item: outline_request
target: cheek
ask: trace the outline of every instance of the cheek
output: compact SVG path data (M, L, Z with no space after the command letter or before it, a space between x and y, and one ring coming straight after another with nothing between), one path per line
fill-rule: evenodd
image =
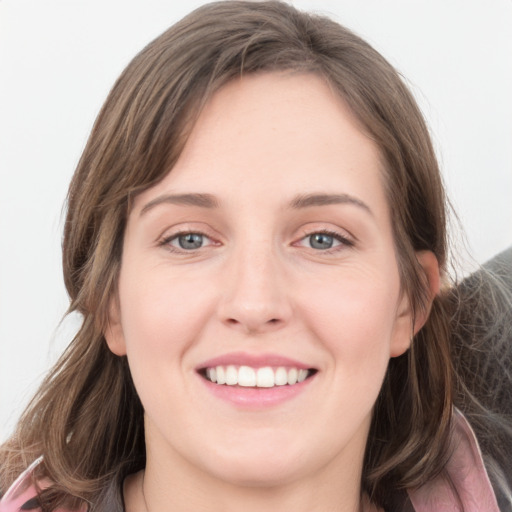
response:
M170 277L164 272L134 271L127 272L120 280L121 314L127 356L134 383L146 412L152 418L161 417L163 422L172 424L174 417L186 412L187 404L182 401L180 394L168 396L165 389L181 389L187 372L192 371L187 359L190 348L200 339L204 323L204 315L208 315L212 304L211 294L205 289L198 289L200 284L184 280L176 276ZM168 397L163 403L162 396Z
M327 419L322 427L325 433L330 432L333 439L345 440L369 427L371 414L384 380L390 357L390 346L393 335L399 291L398 278L394 279L383 273L360 271L353 268L325 280L317 281L317 286L303 286L296 298L302 301L303 320L308 331L313 333L314 338L326 355L325 377L327 391L323 396L325 414L319 416Z
M310 304L306 321L319 339L326 345L337 365L343 365L346 374L354 375L360 372L370 375L372 371L382 375L390 358L390 346L392 341L396 318L396 310L399 294L398 277L390 279L383 274L368 274L352 272L350 276L342 276L338 279L331 279L322 286L307 290L304 294Z
M201 318L210 311L212 302L210 294L199 283L173 276L169 276L164 272L133 272L127 272L128 277L124 279L121 275L120 289L122 322L128 356L137 354L143 359L158 359L168 357L175 363L179 355L198 338L202 323Z

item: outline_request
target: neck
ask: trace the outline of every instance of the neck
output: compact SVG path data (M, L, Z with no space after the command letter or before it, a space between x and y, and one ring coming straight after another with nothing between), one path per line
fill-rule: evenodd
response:
M323 468L312 477L273 485L237 485L207 476L189 478L187 474L180 472L171 476L149 460L146 469L126 480L125 491L126 512L148 512L163 511L198 512L261 512L261 510L271 510L275 512L345 512L359 512L363 510L360 492L360 475L350 475L348 471L328 473L327 468Z
M262 440L252 452L249 446L240 458L236 450L230 459L222 450L220 455L213 449L203 454L189 453L184 449L183 454L176 449L179 443L166 443L158 430L146 423L146 469L126 482L125 491L126 512L154 512L169 511L192 512L260 512L265 509L280 512L359 512L363 509L361 502L361 478L366 436L364 432L360 433L345 448L331 456L332 449L326 443L319 457L305 459L299 450L292 450L283 444L280 457L276 457L277 446L271 445L273 450L262 453L267 448Z
M251 488L219 486L214 492L210 493L203 488L187 489L182 488L178 490L175 486L169 487L163 491L161 487L142 473L131 480L139 488L132 491L133 499L126 499L130 494L125 497L127 504L126 512L151 512L165 510L177 510L185 512L233 512L241 510L245 512L261 512L261 510L271 510L277 512L327 512L360 512L362 508L359 492L354 493L350 496L333 496L329 488L320 487L315 489L306 489L299 484L276 488Z

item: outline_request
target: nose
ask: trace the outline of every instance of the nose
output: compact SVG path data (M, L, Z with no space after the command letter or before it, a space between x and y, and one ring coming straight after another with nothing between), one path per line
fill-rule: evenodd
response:
M292 314L292 307L290 301L290 288L287 283L283 263L277 255L273 253L266 243L262 242L235 253L226 264L228 269L222 282L222 297L219 307L219 313L221 321L230 327L237 329L247 334L258 334L280 329L288 323Z

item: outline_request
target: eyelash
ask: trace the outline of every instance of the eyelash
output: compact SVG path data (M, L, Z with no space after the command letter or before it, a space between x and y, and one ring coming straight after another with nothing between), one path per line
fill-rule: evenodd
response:
M330 236L341 244L324 250L316 250L310 246L310 249L315 250L315 252L326 254L331 254L344 249L353 247L356 243L351 239L335 231L324 229L319 229L304 234L300 241L304 240L318 234Z
M310 247L308 248L320 253L327 254L334 253L345 248L349 248L354 246L355 242L351 239L335 231L324 229L318 229L303 234L299 241L294 243L294 245L306 239L318 234L325 235L330 237L339 242L339 245L323 250L317 249ZM164 247L171 252L178 253L187 253L191 254L198 250L206 248L204 247L189 250L172 246L170 243L182 236L189 235L198 235L210 240L212 240L212 238L202 231L194 230L184 230L165 237L157 245Z
M172 246L171 242L178 239L179 237L187 235L199 235L207 239L212 240L207 234L201 231L195 230L185 230L173 234L166 237L161 240L158 245L164 247L171 252L180 253L193 253L194 250L189 250ZM201 247L195 250L199 250L205 247Z

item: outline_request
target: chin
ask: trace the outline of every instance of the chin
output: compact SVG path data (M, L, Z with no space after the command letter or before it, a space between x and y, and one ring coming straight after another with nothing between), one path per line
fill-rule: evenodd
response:
M278 460L272 460L261 458L256 460L238 456L235 460L227 461L213 469L215 477L227 483L240 487L255 487L267 488L278 486L285 485L299 479L302 475L296 464L291 463L289 459L280 455Z
M313 450L308 456L307 446L293 442L290 435L286 439L281 435L268 436L247 436L245 440L233 438L229 446L217 444L215 451L211 449L216 443L209 444L211 448L200 451L201 457L197 462L202 465L203 470L219 480L239 486L248 487L269 487L292 482L307 473L308 469L315 466Z

